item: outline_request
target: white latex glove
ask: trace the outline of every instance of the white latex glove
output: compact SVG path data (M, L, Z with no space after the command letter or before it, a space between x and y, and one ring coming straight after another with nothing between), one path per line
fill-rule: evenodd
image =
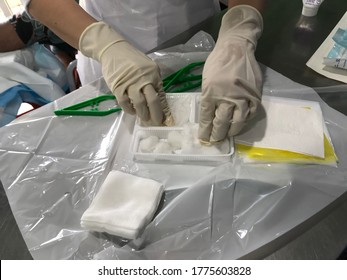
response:
M162 81L159 68L156 63L143 53L138 50L131 45L120 35L109 26L103 22L98 22L90 25L84 30L79 39L79 49L83 54L100 62L102 66L102 70L104 78L111 91L116 97L119 104L125 112L138 115L142 121L148 125L160 125L168 121L167 119L171 116L164 91L162 87Z
M256 9L247 5L239 5L229 10L223 17L216 46L206 61L203 72L202 93L199 124L199 137L202 142L214 142L223 140L227 135L232 136L240 132L246 121L254 116L261 101L262 75L260 68L254 56L254 53L258 39L261 35L263 27L262 17Z

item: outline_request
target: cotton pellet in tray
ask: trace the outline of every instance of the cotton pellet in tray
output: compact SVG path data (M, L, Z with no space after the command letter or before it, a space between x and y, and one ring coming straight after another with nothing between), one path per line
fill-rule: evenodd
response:
M233 152L233 142L228 139L222 142L212 145L202 145L198 138L198 124L190 123L178 128L156 128L138 129L135 135L133 146L134 158L138 160L154 161L158 160L177 161L225 161L229 160Z

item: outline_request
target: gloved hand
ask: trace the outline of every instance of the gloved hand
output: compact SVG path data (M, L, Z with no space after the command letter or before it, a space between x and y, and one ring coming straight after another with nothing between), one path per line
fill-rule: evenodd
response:
M223 17L218 39L214 49L207 59L203 70L202 93L200 109L199 130L199 137L202 142L215 142L223 140L227 135L232 136L240 132L246 121L254 116L261 101L262 75L260 68L254 56L254 53L258 39L261 35L263 27L262 17L256 9L247 5L239 5L229 10Z
M84 30L79 39L79 49L83 54L100 62L102 66L102 70L104 78L111 91L116 97L119 104L125 112L132 114L136 114L148 125L160 125L168 121L171 116L165 94L162 87L162 81L157 64L144 54L125 41L125 39L104 22L98 22L90 25Z

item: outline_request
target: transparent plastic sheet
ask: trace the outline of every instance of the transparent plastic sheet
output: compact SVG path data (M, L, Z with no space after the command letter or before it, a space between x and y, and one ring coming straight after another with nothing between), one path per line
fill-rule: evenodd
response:
M200 31L184 44L178 45L165 49L161 50L148 54L149 57L157 63L160 68L161 74L163 78L184 67L191 63L196 62L205 61L215 45L215 42L211 35L203 31Z
M237 259L279 237L306 220L347 191L347 160L344 155L347 151L347 117L325 104L314 90L298 84L263 66L264 80L264 94L283 97L320 101L324 118L337 154L340 160L337 166L272 164L246 164L236 156L228 163L213 165L207 163L189 164L142 163L133 161L129 147L135 121L134 117L120 113L112 114L105 117L58 117L53 114L53 110L62 108L104 93L108 90L102 79L86 86L54 102L23 116L13 123L0 129L0 177L19 228L34 259ZM145 229L140 238L131 241L102 233L89 232L80 227L80 218L89 205L110 170L119 170L143 177L157 180L165 185L165 193L154 219Z

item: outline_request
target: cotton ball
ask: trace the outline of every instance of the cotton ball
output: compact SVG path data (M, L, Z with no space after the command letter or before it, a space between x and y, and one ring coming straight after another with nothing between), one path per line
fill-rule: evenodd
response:
M167 101L170 108L170 110L174 118L176 127L177 126L181 126L184 124L189 122L190 113L191 111L191 107L192 97L189 95L175 95L167 98Z
M187 124L186 123L183 127L182 134L181 132L182 138L182 154L193 154L193 138L191 128L191 126Z
M192 142L190 142L184 141L182 144L182 149L181 153L184 154L196 154L195 148Z
M159 141L155 147L153 153L167 154L171 154L173 153L173 149L171 145L168 143L163 141Z
M222 154L221 152L216 145L201 145L200 150L200 154L209 155L217 155Z
M182 133L183 141L187 143L187 142L194 143L195 141L194 128L194 124L186 124L182 126L184 127L183 128Z
M226 138L226 139L222 141L215 144L217 148L220 152L222 154L226 154L230 152L230 142L228 138Z
M198 132L199 126L196 122L196 124L190 124L191 134L192 140L194 145L200 146L201 145L200 142L198 135Z
M177 149L181 149L182 148L182 144L183 140L182 135L179 131L173 130L168 133L168 143L173 147Z
M144 138L140 141L139 146L139 151L145 153L149 153L153 152L155 148L159 141L159 139L157 136L153 136L153 135L146 138Z
M201 149L201 145L199 140L198 137L198 124L187 124L183 126L183 130L182 134L183 138L182 149L182 153L187 154L199 154Z
M208 145L204 145L200 144L200 153L206 155L218 155L225 154L229 153L230 149L230 147L229 140L227 139L223 140L223 141Z
M187 154L191 154L212 155L216 155L225 154L229 152L230 148L229 140L227 139L221 142L209 145L202 145L198 137L198 124L185 124L182 133L183 138L182 149L182 153Z

